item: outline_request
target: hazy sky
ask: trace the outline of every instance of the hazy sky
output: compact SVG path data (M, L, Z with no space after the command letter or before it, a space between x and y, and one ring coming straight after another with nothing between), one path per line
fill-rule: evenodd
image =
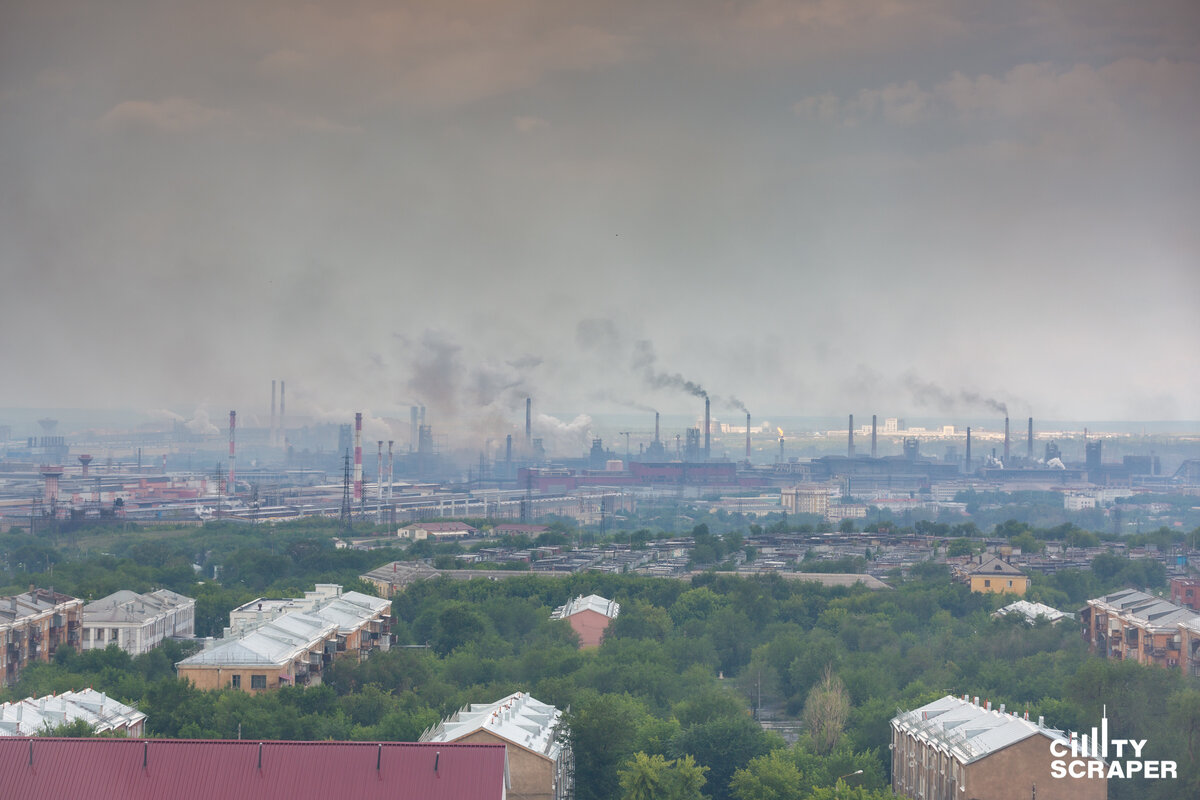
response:
M726 416L741 402L760 414L978 414L992 401L1045 418L1200 419L1200 5L1193 0L963 2L959 0L609 0L345 0L306 3L41 0L0 6L0 405L104 406L267 416L271 378L287 379L289 411L342 417L352 409L405 417L409 402L426 402L432 418L468 417L485 426L520 419L527 392L541 409L597 413L643 407L678 412L699 408L681 385L688 380L718 397L713 412Z

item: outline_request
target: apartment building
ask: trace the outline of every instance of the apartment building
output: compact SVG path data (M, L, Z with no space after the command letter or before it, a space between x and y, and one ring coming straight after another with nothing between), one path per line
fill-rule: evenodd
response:
M121 590L84 606L81 650L102 649L114 643L133 656L142 655L158 646L164 639L178 637L189 638L194 635L195 600L164 588L143 594Z
M234 688L256 693L290 685L319 685L324 669L336 658L352 657L362 661L374 649L389 649L391 641L390 601L354 592L343 592L340 586L329 584L296 599L285 601L257 600L231 612L231 624L222 640L209 643L205 650L177 663L179 678L190 680L200 689Z
M1024 596L1028 590L1030 580L1023 572L997 556L983 558L982 562L974 565L965 572L972 592L983 593L1007 593Z
M620 612L620 605L614 601L593 594L586 597L580 595L552 612L551 618L566 620L579 637L581 649L599 647L607 628Z
M503 744L506 748L511 782L508 797L512 800L566 800L574 795L574 762L568 733L561 711L522 692L517 692L493 703L468 705L421 735L419 742L443 743Z
M29 592L7 597L0 597L0 671L4 685L10 685L18 679L21 671L27 664L38 661L47 663L60 645L79 646L82 621L83 600L47 589L31 587Z
M39 698L31 698L0 704L0 736L25 736L46 734L58 726L84 719L97 733L118 732L128 736L137 737L144 735L146 715L135 708L114 700L103 693L88 688L81 691L71 691Z
M1092 651L1109 658L1137 661L1143 664L1174 668L1181 666L1182 640L1181 623L1188 623L1196 617L1196 612L1141 591L1128 589L1088 601L1087 605L1080 613L1082 632Z
M1032 721L975 699L947 696L891 719L892 790L898 795L916 800L1030 800L1107 800L1107 781L1103 778L1056 778L1052 772L1052 742L1070 742L1062 731L1047 727L1042 719Z

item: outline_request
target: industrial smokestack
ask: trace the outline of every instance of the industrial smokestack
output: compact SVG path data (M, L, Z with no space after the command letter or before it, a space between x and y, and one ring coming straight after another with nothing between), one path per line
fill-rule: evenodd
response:
M388 462L387 477L388 483L387 498L390 505L393 496L394 480L393 482L394 470L393 447L394 440L388 440Z
M751 458L751 416L749 412L747 412L746 417L746 461L749 462Z
M285 408L285 382L280 380L280 396L278 426L278 436L286 446L286 431Z
M363 499L362 462L361 436L362 432L362 413L358 411L355 415L354 450L354 473L353 477L354 487L354 501L358 502Z
M383 494L383 440L377 440L378 449L377 458L377 501L382 508Z
M235 442L236 410L231 410L229 416L229 459L228 490L231 494L234 491L235 481Z
M654 440L656 443L660 441L660 414L656 410L655 415L655 435Z
M704 460L710 460L710 400L706 395L705 400L704 429Z
M855 456L854 433L854 419L853 414L849 414L848 431L848 457L852 458Z
M873 414L872 416L871 433L871 455L872 459L877 458L877 416Z
M276 380L272 378L271 385L271 414L270 421L269 442L272 446L276 444L277 440L277 429L276 424L277 420L276 413Z
M532 448L532 423L531 402L531 398L527 396L526 401L525 430L525 444L527 452Z
M418 419L419 411L418 407L414 405L410 409L410 453L416 451L418 443L419 425Z
M1003 457L1005 465L1007 466L1010 455L1010 432L1009 417L1006 416L1004 422L1004 436Z
M971 428L968 426L966 430L965 464L964 471L969 474L971 470Z
M1034 441L1033 417L1028 417L1027 450L1027 459L1032 461L1033 457Z
M506 453L505 460L507 464L511 464L512 458L512 436L510 433L506 438Z

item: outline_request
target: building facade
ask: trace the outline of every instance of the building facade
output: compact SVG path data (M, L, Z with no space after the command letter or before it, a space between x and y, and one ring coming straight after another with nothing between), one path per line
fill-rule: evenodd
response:
M581 649L597 647L601 644L605 631L620 612L620 604L594 594L586 597L578 596L554 611L550 618L566 620L579 637Z
M1181 667L1183 650L1181 626L1195 619L1196 612L1140 591L1128 589L1089 601L1080 614L1083 635L1092 651L1107 658L1137 661L1142 664L1173 668Z
M1021 571L999 557L991 556L969 569L966 574L972 591L982 593L1006 593L1024 596L1029 588L1029 578Z
M188 638L194 636L195 600L166 589L161 589L143 594L122 590L84 606L81 650L102 649L114 643L133 656L144 654L160 644L164 639L177 637Z
M511 783L508 797L512 800L571 800L574 796L574 764L568 731L561 711L522 692L517 692L493 703L468 705L421 735L419 742L446 743L503 744L507 749Z
M1069 742L1062 731L1046 727L1040 718L1037 723L975 700L947 696L919 708L898 715L891 720L892 790L898 795L916 800L1030 800L1107 800L1107 780L1103 778L1056 778L1052 771L1052 742Z
M21 671L27 664L39 661L48 662L60 645L80 646L83 600L47 589L31 587L29 592L7 597L0 598L0 671L4 685L10 685L18 679Z
M324 669L336 658L364 659L375 649L390 649L391 631L390 601L356 592L342 592L339 585L323 585L337 590L334 596L310 592L296 602L306 609L277 614L261 621L246 618L247 613L265 613L246 609L261 602L275 602L274 610L287 606L281 601L255 601L233 611L225 639L210 643L204 650L176 664L179 678L189 680L199 689L233 688L254 693L272 690L288 685L315 685L321 683Z

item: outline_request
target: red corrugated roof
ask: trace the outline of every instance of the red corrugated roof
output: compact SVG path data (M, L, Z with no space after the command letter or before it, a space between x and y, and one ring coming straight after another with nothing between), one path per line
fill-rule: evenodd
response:
M26 800L62 800L66 798L91 798L119 800L327 800L334 797L401 800L503 800L505 789L505 749L503 745L407 743L242 741L111 739L70 739L35 737L0 737L0 794Z

